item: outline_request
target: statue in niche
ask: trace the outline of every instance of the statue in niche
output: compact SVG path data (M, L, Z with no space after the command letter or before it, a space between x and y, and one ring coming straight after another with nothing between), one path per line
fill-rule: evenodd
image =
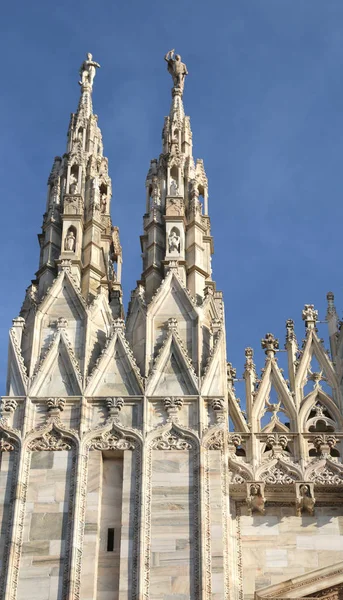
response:
M89 84L92 88L94 78L96 74L96 68L100 68L100 64L94 61L91 53L88 53L86 60L82 64L80 68L80 73L81 81L78 82L81 85Z
M69 181L69 192L71 195L75 195L77 192L77 181L76 176L72 173L71 173Z
M176 252L180 253L180 244L181 240L176 229L173 228L170 233L168 239L168 243L169 253Z
M250 515L254 512L258 512L265 515L265 499L260 485L254 483L249 486L248 490L247 499L248 510Z
M175 50L173 49L166 53L164 58L167 63L168 72L170 73L173 79L174 89L179 89L183 94L185 76L189 73L185 64L181 62L181 56L177 54L175 56Z
M173 178L171 181L170 188L170 195L175 196L179 196L179 190L176 182Z
M101 196L101 210L102 214L105 214L107 209L107 194L105 193L104 192Z
M76 238L74 232L71 230L69 230L66 236L65 241L65 250L74 252L75 250Z

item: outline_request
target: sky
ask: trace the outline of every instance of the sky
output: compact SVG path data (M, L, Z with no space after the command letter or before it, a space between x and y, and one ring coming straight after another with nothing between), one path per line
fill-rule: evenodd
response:
M180 53L189 70L184 93L185 112L191 117L195 158L203 158L209 182L209 209L214 239L213 276L225 299L228 358L242 375L245 346L255 347L258 371L264 366L260 339L270 330L284 344L286 319L294 318L299 341L305 336L300 314L305 303L315 303L321 322L325 319L327 291L334 291L339 315L343 306L341 259L343 211L342 203L343 113L343 0L177 0L173 2L90 0L20 1L2 4L0 29L1 75L0 197L2 203L0 329L0 393L5 393L8 333L12 318L18 315L26 290L38 267L38 237L45 208L47 179L55 156L64 154L70 113L76 110L79 97L78 69L87 51L102 65L94 82L93 107L99 118L113 188L112 221L119 226L123 255L123 286L125 307L141 273L140 237L145 206L145 179L151 159L160 155L163 118L169 112L171 80L162 57L171 47ZM319 324L320 335L326 336L326 324Z

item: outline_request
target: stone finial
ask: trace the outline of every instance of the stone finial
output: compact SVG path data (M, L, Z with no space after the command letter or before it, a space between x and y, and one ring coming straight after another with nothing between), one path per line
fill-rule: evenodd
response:
M178 422L178 411L182 408L183 404L183 398L167 397L163 400L164 407L168 415L167 422Z
M301 516L302 512L306 512L313 516L314 514L315 499L314 496L314 484L306 482L307 483L296 483L296 512L297 516Z
M261 341L262 350L263 348L265 351L265 353L268 358L274 358L275 354L279 347L279 343L278 339L276 339L272 333L267 333L265 337Z
M106 403L108 411L108 416L115 421L119 421L119 414L122 409L123 405L124 407L124 402L123 398L119 397L115 398L108 397L107 399L106 397Z
M286 343L296 341L296 338L294 330L294 322L292 319L288 319L286 322Z
M62 398L48 398L47 401L47 405L50 418L51 417L60 417L60 414L64 409L66 401Z
M328 292L326 298L327 296L327 305L328 303L327 310L327 318L329 318L336 315L336 309L334 303L334 296L333 292Z
M314 309L314 305L312 304L305 304L304 308L302 312L302 318L305 322L305 326L307 330L315 329L316 323L318 319L318 311Z
M247 483L247 493L246 502L248 507L248 511L251 516L253 512L258 512L261 514L265 514L265 505L264 488L264 484L258 483Z
M246 359L244 367L246 371L255 371L255 366L253 360L254 353L253 348L249 347L245 348L245 355Z

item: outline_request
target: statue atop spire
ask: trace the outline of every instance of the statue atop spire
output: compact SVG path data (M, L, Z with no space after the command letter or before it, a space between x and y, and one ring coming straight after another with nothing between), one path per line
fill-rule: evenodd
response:
M174 85L172 90L180 90L182 96L183 93L185 77L188 73L187 68L185 64L181 62L181 56L177 54L175 56L175 50L173 49L166 53L164 58L168 65L168 70L172 77Z
M78 83L82 86L88 86L92 88L94 78L96 74L96 68L100 68L100 64L94 61L93 62L93 57L91 53L88 53L86 60L82 64L79 71L81 79Z

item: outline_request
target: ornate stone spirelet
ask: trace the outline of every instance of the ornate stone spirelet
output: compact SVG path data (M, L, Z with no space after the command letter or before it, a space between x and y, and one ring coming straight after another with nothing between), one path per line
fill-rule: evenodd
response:
M276 339L272 333L267 333L263 339L261 341L262 350L263 348L265 351L265 353L268 358L274 358L276 352L279 348L279 343L278 339Z

